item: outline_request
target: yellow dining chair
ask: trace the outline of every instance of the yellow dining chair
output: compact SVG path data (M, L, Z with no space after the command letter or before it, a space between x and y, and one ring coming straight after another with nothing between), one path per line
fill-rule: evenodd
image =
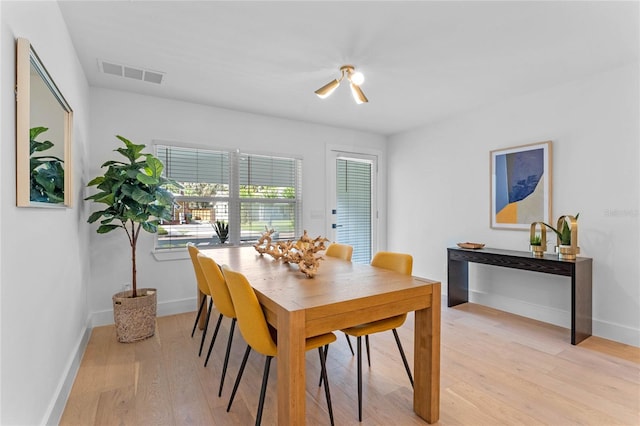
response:
M345 244L336 243L334 242L329 245L324 254L327 256L338 258L349 261L351 261L352 256L353 252L353 246ZM355 355L349 336L345 334L345 337L347 341L352 354Z
M199 320L207 298L209 298L209 307L199 349L198 355L201 356L202 351L205 339L207 333L209 320L213 302L207 281L203 274L199 263L196 256L201 252L194 244L190 242L186 245L192 262L196 278L197 286L200 292L206 296L202 300L192 330L191 337L193 337Z
M368 335L391 330L392 330L401 356L412 387L414 384L410 368L403 349L396 329L405 323L407 313L341 330L348 336L353 336L357 338L357 365L358 395L358 407L359 421L362 421L362 361L361 340L362 336L365 336L367 351L368 363L370 367L369 342ZM391 252L377 252L371 262L372 266L386 269L408 275L412 275L412 269L413 259L411 255Z
M230 410L248 358L252 349L266 356L265 365L255 424L260 426L271 361L277 354L277 346L255 292L244 275L231 270L223 265L223 271L236 311L239 327L242 335L248 344L239 371L227 408L227 412ZM323 348L337 339L333 333L328 333L306 339L306 351L318 348L321 366L321 372L325 388L325 393L331 425L334 424L330 393L326 369L326 361Z
M339 258L344 260L351 261L352 256L353 252L353 248L351 245L336 243L331 243L325 251L325 255L332 257Z
M219 265L211 258L199 252L197 259L200 265L209 287L212 300L218 311L220 312L204 365L206 367L208 363L220 326L223 316L232 319L223 367L218 396L220 397L222 393L225 378L237 319L234 307L226 282Z

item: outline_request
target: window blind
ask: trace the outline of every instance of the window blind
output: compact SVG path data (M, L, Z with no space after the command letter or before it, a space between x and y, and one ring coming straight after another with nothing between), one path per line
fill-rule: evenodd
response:
M179 182L204 183L208 183L229 185L229 156L228 152L197 149L158 145L157 148L157 157L164 163L165 167L164 171L166 176Z
M369 162L354 161L343 159L338 159L336 165L337 201L337 224L336 235L337 241L351 245L354 247L352 261L358 263L369 263L371 259L371 180L372 166Z

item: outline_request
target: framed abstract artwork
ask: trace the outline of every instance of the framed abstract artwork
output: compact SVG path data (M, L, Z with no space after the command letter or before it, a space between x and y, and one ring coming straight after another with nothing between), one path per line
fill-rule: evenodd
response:
M490 213L490 227L497 229L514 229L529 230L530 223L540 221L550 223L551 213L551 169L552 149L551 141L537 143L490 151L491 184Z

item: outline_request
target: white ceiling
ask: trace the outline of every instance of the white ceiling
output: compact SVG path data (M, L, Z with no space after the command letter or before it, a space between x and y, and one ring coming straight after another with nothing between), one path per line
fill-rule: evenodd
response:
M430 1L274 2L216 1L58 1L90 85L128 91L249 112L368 131L388 135L407 130L510 97L569 82L598 72L639 61L639 2L581 2L559 1L540 2ZM340 65L352 64L367 77L362 87L370 103L356 106L346 84L323 101L312 92L339 75ZM161 85L100 73L98 59L166 73Z

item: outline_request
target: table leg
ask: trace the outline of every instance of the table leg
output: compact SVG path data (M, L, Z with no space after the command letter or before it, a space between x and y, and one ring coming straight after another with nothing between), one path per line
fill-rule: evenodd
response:
M429 423L434 423L438 421L439 417L440 387L440 345L441 313L441 284L437 283L432 285L433 291L431 297L431 307L415 311L414 352L414 412Z
M571 336L571 343L575 345L592 335L592 262L585 262L576 262L574 274L572 276L572 313Z
M448 286L447 303L448 307L456 306L457 305L468 302L468 262L466 261L452 260L449 253L448 258Z
M278 314L277 324L278 334L277 374L278 378L277 388L278 394L278 425L305 425L305 400L306 396L305 389L305 311L282 311Z

